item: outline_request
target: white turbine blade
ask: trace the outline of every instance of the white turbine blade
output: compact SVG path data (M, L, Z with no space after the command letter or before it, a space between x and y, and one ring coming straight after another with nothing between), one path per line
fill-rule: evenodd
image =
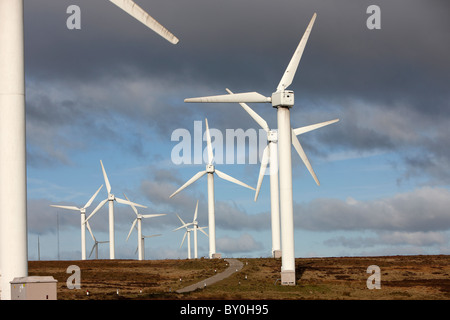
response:
M89 232L91 236L94 241L95 242L96 242L96 238L94 236L90 226L89 222L86 221L85 223Z
M156 235L143 236L143 238L149 238L163 235L161 234L154 234Z
M102 160L100 160L101 165L104 178L106 187L107 189L108 194L110 194L111 190L111 186L108 179L106 172L103 165Z
M335 123L339 121L339 119L336 119L332 120L307 126L295 129L293 129L295 135L297 135L305 133L322 127Z
M187 225L181 218L178 214L176 214L178 218L181 222L183 225L182 227L188 226Z
M132 206L136 206L144 208L148 208L146 206L142 205L129 201L119 198L115 197L115 200L120 203L125 204Z
M211 96L205 97L189 98L184 100L184 102L191 103L234 103L232 102L239 103L262 103L271 102L271 97L267 97L256 92L246 92L248 93L243 93L223 95Z
M102 189L103 185L103 183L101 186L96 192L89 200L86 204L85 203L84 209L88 208L96 197L100 190Z
M161 36L174 45L180 41L169 31L153 18L133 1L131 0L109 0L113 3L136 19Z
M308 170L316 182L317 185L320 186L320 184L316 175L299 141L297 137L292 130L292 143L294 146L294 147L306 166Z
M93 246L89 255L90 258L96 246L98 246L98 242L95 242Z
M303 53L305 47L309 36L316 18L316 14L315 12L301 40L290 62L287 67L277 88L277 92L285 90L292 82L296 72Z
M205 171L201 171L196 174L181 187L171 195L170 196L169 198L171 198L178 193L191 184L200 178L207 173L206 169Z
M184 234L180 247L181 248L183 244L187 234L187 230Z
M77 211L81 211L80 210L78 207L72 206L55 205L49 205L52 207L62 208L65 209Z
M245 103L239 103L241 106L254 120L267 132L270 130L268 125L266 121L254 111ZM227 87L226 90L229 94L233 94Z
M214 158L212 149L211 138L208 123L207 119L205 117L206 130L207 142L208 160L208 164L212 164Z
M202 229L208 228L206 227L200 227L202 228L198 228L198 230L205 234L208 238L210 236Z
M150 218L154 217L163 216L167 214L149 214L147 215L140 215L144 218Z
M234 178L216 169L215 168L215 173L221 178L237 184L253 190L257 190L256 189Z
M137 216L138 216L138 212L136 208L135 209L134 205L130 205L135 213L136 215ZM130 201L127 196L123 193L126 199L126 200Z
M199 203L198 199L197 202L196 207L194 215L193 222L195 222L197 218L198 208L198 201Z
M135 227L137 220L136 218L133 222L128 235L126 239L127 242L132 232L134 227Z
M260 169L259 176L256 189L254 201L258 201L257 200L262 183L269 160L269 154L270 150L269 149L269 145L267 145L264 150L263 152L263 156L261 161L261 165Z
M91 218L92 218L94 214L98 212L98 211L108 200L109 199L104 199L106 200L101 201L94 210L89 216L86 220L86 222Z

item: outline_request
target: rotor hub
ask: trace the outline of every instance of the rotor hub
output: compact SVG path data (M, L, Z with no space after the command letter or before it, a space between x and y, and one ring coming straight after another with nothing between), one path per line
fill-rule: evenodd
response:
M291 108L294 104L294 91L290 90L285 90L283 91L278 91L272 94L272 106L276 108L279 107L286 107Z
M209 163L206 167L207 174L208 173L214 173L215 171L214 165L210 164Z

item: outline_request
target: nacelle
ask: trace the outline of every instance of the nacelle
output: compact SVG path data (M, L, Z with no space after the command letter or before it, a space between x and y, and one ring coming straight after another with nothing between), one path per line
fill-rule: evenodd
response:
M287 107L292 107L294 104L294 92L289 90L284 90L286 91L276 92L272 94L272 106L275 107L280 107L278 106Z

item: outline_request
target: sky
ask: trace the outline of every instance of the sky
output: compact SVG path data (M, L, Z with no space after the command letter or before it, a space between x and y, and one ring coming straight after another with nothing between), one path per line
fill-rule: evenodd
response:
M172 198L171 194L207 164L194 154L194 146L207 147L202 138L206 117L215 142L221 137L232 147L215 146L216 168L256 188L265 135L258 136L262 144L236 144L225 134L233 129L260 133L258 125L238 104L210 104L184 103L185 98L221 94L228 88L234 92L256 91L267 96L274 92L313 14L318 15L290 90L295 91L295 104L291 111L291 123L294 128L338 118L339 122L298 137L321 183L318 187L292 148L295 240L295 257L366 256L450 253L450 126L450 46L448 13L450 8L448 1L264 0L217 1L213 0L135 0L139 5L180 39L178 44L172 45L106 0L25 0L25 43L27 142L28 249L30 260L80 259L80 215L76 212L50 207L51 204L83 206L104 182L100 164L102 160L115 195L148 206L139 210L141 214L164 213L168 215L143 220L143 235L162 234L146 240L146 259L187 258L186 242L180 249L183 231L172 232L180 225L176 213L186 221L192 221L197 200L199 204L198 219L200 226L207 226L207 187L205 176ZM253 191L215 177L216 240L218 252L227 257L266 257L271 255L270 203L269 180L266 175L257 202ZM130 206L115 204L116 259L136 259L137 234L126 238L135 216ZM106 205L89 222L98 241L108 240L108 215ZM177 162L173 150L180 146L179 132L188 133L192 148L191 161ZM275 130L277 125L276 111L270 104L248 104ZM66 8L76 4L81 10L80 29L68 29L66 22L71 17ZM368 28L367 21L373 19L373 12L367 10L371 4L380 8L379 30ZM208 256L208 239L199 232L199 256ZM107 195L104 186L87 211L88 215ZM254 146L233 158L232 150L250 145ZM110 258L105 244L99 251L99 258ZM94 243L87 232L88 256ZM255 151L258 155L257 162L252 161Z

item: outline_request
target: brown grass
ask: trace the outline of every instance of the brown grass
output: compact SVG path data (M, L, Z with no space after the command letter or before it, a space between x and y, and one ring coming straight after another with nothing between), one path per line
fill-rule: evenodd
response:
M338 258L306 258L296 259L297 286L281 286L279 281L281 263L280 259L265 258L253 259L238 259L245 263L243 269L224 280L206 288L183 294L175 293L177 289L205 279L226 268L226 262L221 259L173 260L155 260L151 261L119 260L57 261L29 261L29 275L50 275L58 280L58 300L103 300L126 299L132 300L161 299L173 300L180 299L262 300L266 299L275 300L313 299L328 300L342 299L349 300L413 300L421 299L450 300L450 256L438 255L431 256L346 257ZM78 265L81 270L81 289L68 289L66 283L69 276L65 271L69 265ZM381 270L381 289L368 290L366 280L371 275L365 272L370 265L378 265Z

